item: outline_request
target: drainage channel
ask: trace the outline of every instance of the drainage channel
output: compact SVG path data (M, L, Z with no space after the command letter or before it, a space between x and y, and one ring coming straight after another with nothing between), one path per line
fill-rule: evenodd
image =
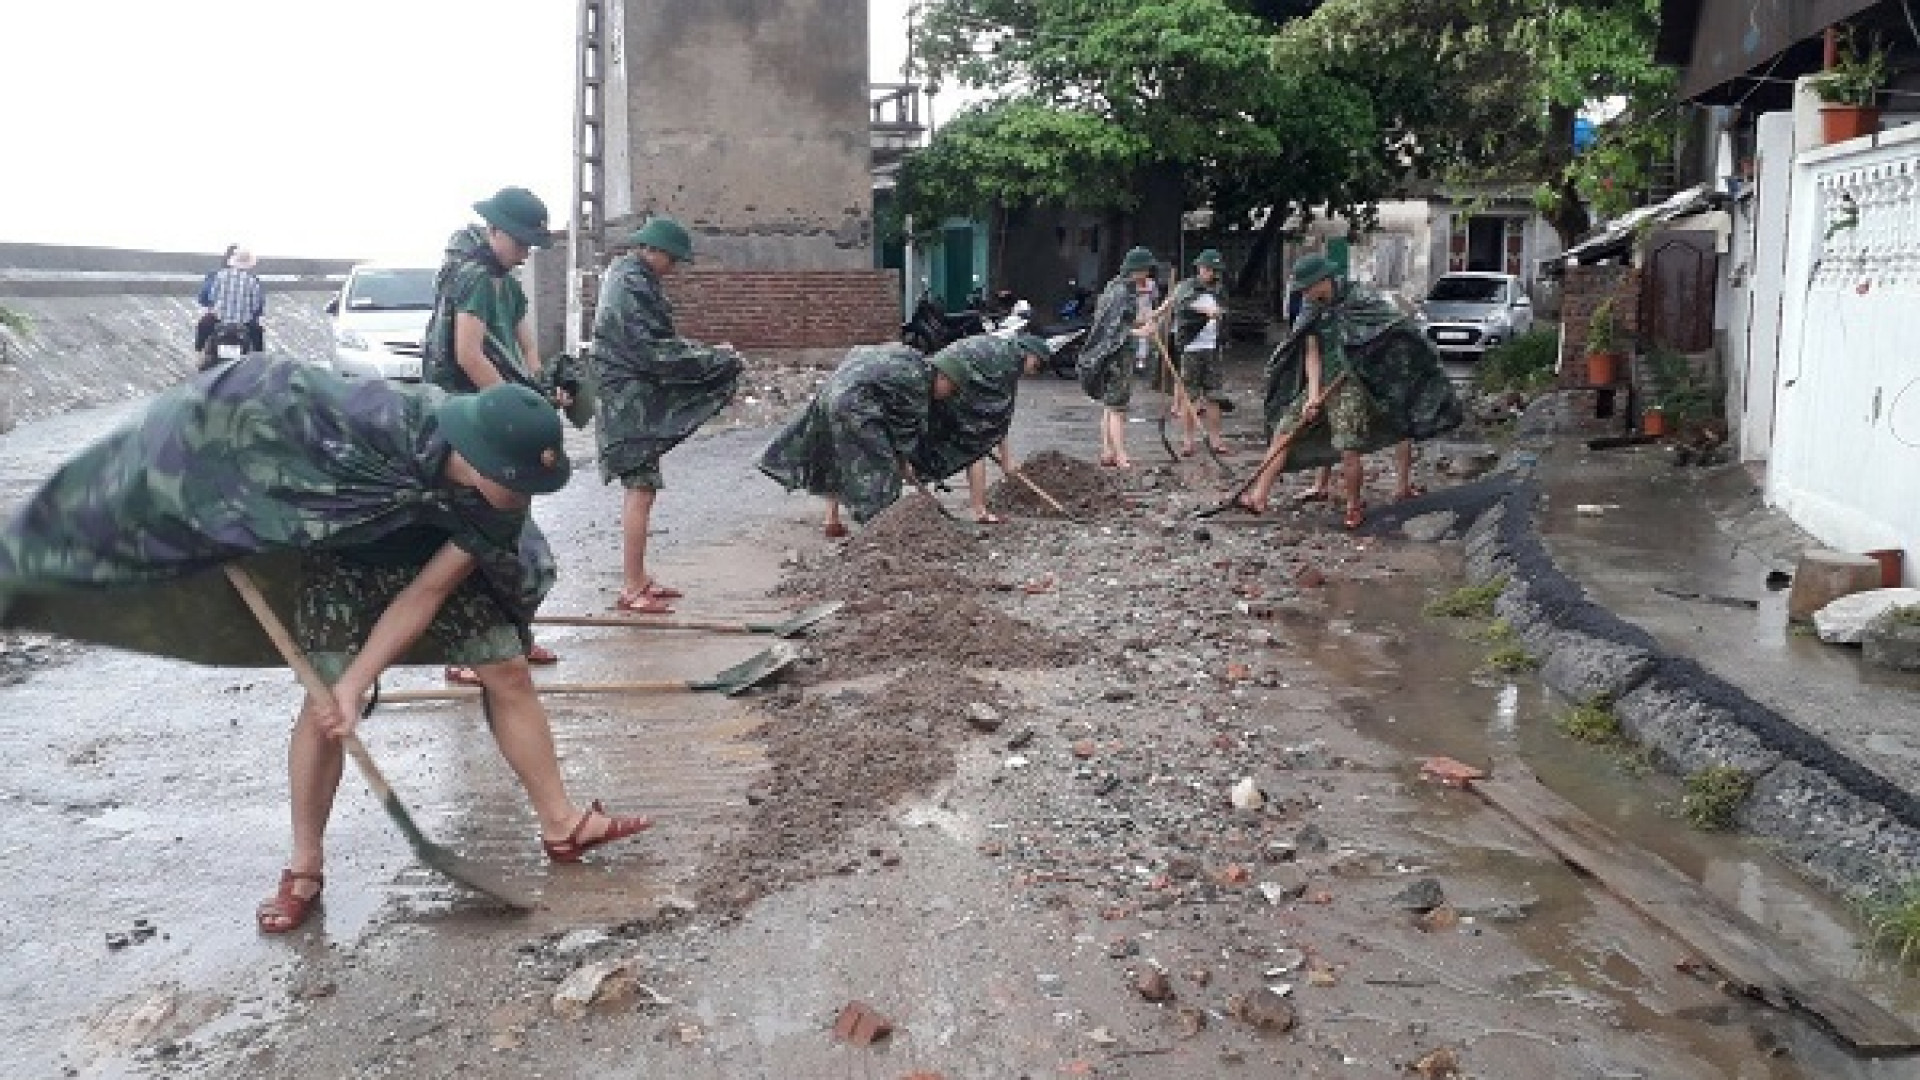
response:
M1829 973L1904 1016L1920 1015L1920 980L1866 951L1862 921L1852 908L1795 874L1761 845L1742 836L1694 831L1676 812L1682 789L1674 779L1636 764L1625 754L1576 742L1558 731L1553 719L1566 705L1536 678L1480 671L1489 647L1472 637L1478 623L1414 616L1430 597L1424 579L1407 578L1330 583L1330 610L1344 614L1322 625L1296 627L1296 639L1313 664L1357 691L1349 705L1360 731L1412 756L1445 755L1478 765L1516 755L1551 789L1605 826L1672 865ZM1687 1009L1676 1015L1655 1011L1632 992L1632 981L1608 971L1576 924L1584 906L1573 893L1600 887L1572 873L1541 874L1539 862L1506 852L1460 847L1452 853L1458 867L1539 895L1538 914L1515 927L1516 937L1543 963L1572 978L1577 991L1607 1001L1627 1025L1690 1045L1707 1046L1699 1025L1747 1024L1755 1031L1754 1052L1729 1062L1729 1075L1785 1080L1890 1080L1920 1075L1920 1059L1859 1059L1803 1017L1764 1013L1729 995L1726 1008Z

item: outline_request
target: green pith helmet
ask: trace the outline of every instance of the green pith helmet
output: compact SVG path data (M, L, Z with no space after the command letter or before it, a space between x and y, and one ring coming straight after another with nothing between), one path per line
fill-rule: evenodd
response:
M1152 268L1156 261L1154 256L1149 248L1142 246L1136 246L1128 251L1124 257L1120 269L1123 274Z
M672 218L664 216L654 216L628 236L629 245L650 247L663 252L678 262L687 263L692 261L694 256L690 235L685 228Z
M1293 289L1306 290L1321 281L1338 277L1338 268L1322 254L1310 254L1299 259L1294 265L1291 275L1290 284Z
M1051 356L1052 350L1051 346L1045 338L1034 334L1023 334L1015 335L1013 339L1022 354L1035 355L1044 358Z
M1209 248L1202 251L1194 258L1194 265L1198 268L1210 268L1217 271L1224 267L1224 259L1220 252L1216 249Z
M929 362L935 370L945 375L955 386L957 392L964 392L967 388L973 373L971 366L956 356L943 353L933 355Z
M437 409L438 424L452 446L479 474L514 491L529 495L546 494L560 489L569 480L571 467L563 446L561 422L551 403L525 385L501 383L474 394L451 395Z
M552 234L547 227L548 213L544 203L528 189L517 187L505 187L490 198L474 203L473 207L489 225L506 233L523 245L532 248L547 247L552 241Z

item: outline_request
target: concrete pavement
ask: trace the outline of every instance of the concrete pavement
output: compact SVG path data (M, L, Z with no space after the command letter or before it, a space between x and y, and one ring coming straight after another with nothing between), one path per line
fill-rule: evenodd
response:
M1737 818L1740 828L1769 842L1782 856L1845 895L1859 897L1900 887L1920 875L1920 677L1869 668L1854 647L1828 645L1788 627L1785 592L1767 588L1768 571L1792 571L1799 551L1820 545L1762 502L1759 477L1745 466L1680 467L1662 446L1592 451L1586 439L1614 433L1581 416L1579 396L1554 396L1537 401L1520 423L1515 447L1495 478L1375 516L1375 528L1392 528L1421 514L1450 509L1466 536L1469 573L1478 580L1508 579L1497 606L1542 663L1543 680L1571 700L1609 695L1625 732L1665 771L1685 775L1711 765L1734 766L1754 777L1754 788Z

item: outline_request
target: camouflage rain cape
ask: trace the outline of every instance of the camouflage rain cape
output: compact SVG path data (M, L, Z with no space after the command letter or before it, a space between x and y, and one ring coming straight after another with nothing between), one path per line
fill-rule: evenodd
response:
M1112 381L1131 380L1129 346L1132 339L1128 334L1135 324L1136 290L1129 274L1119 274L1105 286L1097 302L1092 323L1087 330L1076 359L1077 374L1083 390L1090 398L1106 401L1114 397Z
M493 290L495 306L507 311L527 306L521 284L496 261L489 244L487 226L475 224L456 230L444 244L443 261L435 279L434 305L423 338L423 381L455 393L471 393L477 389L455 358L454 331L460 300L479 287ZM490 328L483 341L484 353L505 381L524 385L552 400L557 390L567 390L573 400L564 413L575 427L584 427L593 417L596 407L590 387L583 379L578 359L566 354L547 358L536 375L531 371L515 334Z
M671 305L662 293L657 275L638 256L629 254L613 262L603 283L594 321L594 345L589 363L600 412L597 432L601 472L607 482L634 472L656 476L660 457L693 434L731 401L744 365L732 350L721 350L675 336Z
M931 363L952 359L964 367L966 377L953 397L930 403L927 428L909 459L919 477L927 481L943 480L958 473L987 455L1005 438L1012 421L1025 358L1017 341L985 334L962 339L937 353Z
M372 546L418 526L441 531L480 562L474 578L514 623L527 624L555 578L552 554L526 511L496 511L476 492L446 485L439 479L450 451L434 413L443 391L376 380L346 380L309 364L257 357L216 368L158 396L140 415L62 465L0 533L0 626L28 628L162 656L222 666L280 666L281 658L218 567L242 559L282 618L291 622L304 553ZM444 662L417 649L404 662Z
M1264 408L1268 437L1297 423L1306 387L1305 355L1308 338L1320 338L1323 388L1345 371L1349 382L1327 402L1331 423L1315 424L1290 446L1286 467L1288 472L1337 464L1344 449L1365 453L1391 446L1404 439L1426 440L1454 429L1463 421L1463 408L1435 352L1414 323L1384 295L1361 284L1341 283L1331 303L1306 307L1287 339L1267 360Z
M838 498L857 523L869 521L899 498L903 482L898 460L912 456L928 425L933 370L918 352L902 344L859 346L851 350L806 409L776 436L758 460L760 470L790 491L803 488L813 495Z

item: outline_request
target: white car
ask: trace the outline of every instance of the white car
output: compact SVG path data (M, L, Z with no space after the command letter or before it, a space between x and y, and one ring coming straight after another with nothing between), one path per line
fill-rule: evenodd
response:
M1426 337L1445 358L1479 360L1490 350L1531 329L1534 321L1533 310L1523 282L1515 275L1486 272L1456 272L1441 275L1416 308Z
M334 321L333 370L345 376L421 381L423 372L423 340L433 305L436 267L407 264L362 263L353 267L339 293L325 308Z

